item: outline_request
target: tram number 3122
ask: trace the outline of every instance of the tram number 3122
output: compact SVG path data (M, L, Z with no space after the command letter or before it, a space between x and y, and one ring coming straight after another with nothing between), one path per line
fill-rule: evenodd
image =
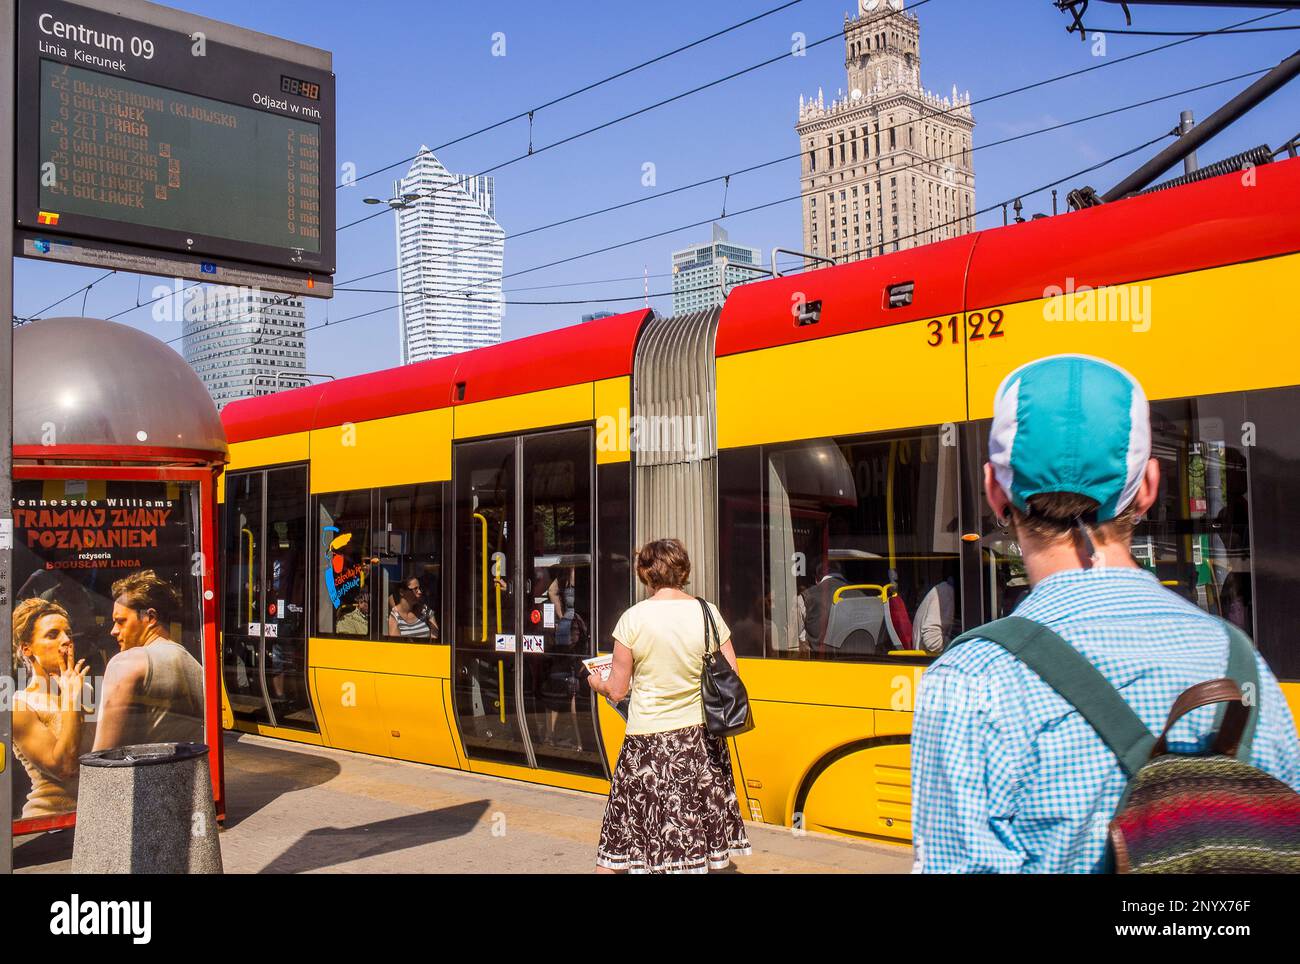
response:
M971 342L1003 337L1005 333L1002 329L1003 313L1001 309L993 309L986 314L974 311L966 316L968 332L967 340ZM960 342L959 329L959 316L953 315L946 322L940 319L933 320L926 323L931 335L926 344L936 347L945 343L956 344ZM948 331L945 339L945 327Z

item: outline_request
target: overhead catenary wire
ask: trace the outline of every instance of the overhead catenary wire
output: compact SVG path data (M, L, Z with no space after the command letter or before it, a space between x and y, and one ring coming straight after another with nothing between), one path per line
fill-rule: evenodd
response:
M928 113L879 129L878 134L889 133L933 118L946 116L963 109L968 109L1021 93L1144 57L1210 36L1221 35L1228 30L1275 16L1288 11L1276 11L1230 25L1217 31L1209 31L1092 65L1032 83ZM788 57L787 53L680 94L548 145L525 153L478 172L475 176L489 174L540 152L563 144L653 109ZM337 230L341 231L367 222L388 212L380 210L340 226ZM843 31L807 44L806 50L843 36ZM420 198L431 198L452 185L446 185L426 194L421 194ZM909 10L914 10L930 0L918 0Z
M66 295L29 316L16 316L20 321L29 322L43 317L45 313L83 292L88 293L90 289L100 282L117 273L115 269L111 269L101 276Z
M1029 84L1013 88L973 100L961 107L971 107L1001 99L1094 71L1114 66L1179 46L1200 39L1199 37L1190 37L1154 47L1118 58L1106 60L1101 63L1062 74ZM588 217L652 200L658 197L663 197L709 183L714 183L728 177L758 169L800 156L802 151L795 154L731 172L688 185L625 202L572 218L556 222L552 226L568 223ZM902 122L881 130L881 133L894 130L960 109L960 106L922 116L906 122ZM391 268L383 269L343 281L337 282L338 287L392 273L398 270L397 265ZM1253 23L1276 16L1285 11L1278 11L1227 25L1222 31ZM137 308L148 306L173 295L168 294L123 310L109 316L110 319L119 317ZM359 220L355 221L336 229L338 231L386 213L385 209ZM920 0L909 9L914 10L930 0ZM282 304L296 296L291 295L277 303ZM535 233L544 227L529 229L529 233ZM481 245L469 248L459 249L455 254ZM520 237L521 232L508 237ZM197 287L198 283L189 287ZM842 36L841 33L832 36ZM698 226L693 224L687 227ZM1209 32L1206 36L1213 35ZM981 147L993 145L981 145Z
M1270 68L1262 68L1239 74L1117 107L1008 137L971 148L973 152L1000 146L1085 123L1113 116L1125 112L1239 80L1266 72ZM965 150L958 150L932 158L926 158L888 169L881 167L880 174L894 175L961 156ZM747 209L719 218L709 218L702 221L680 226L622 243L616 247L624 246L646 240L651 240L666 234L701 226L716 220L722 220L755 210ZM820 193L827 188L823 186L807 192L802 191L774 203L786 203ZM443 257L452 258L481 246L485 243L481 242L474 245L456 249ZM510 277L548 267L552 267L564 262L552 262L503 276ZM383 293L400 294L405 292L398 289L363 289L372 293ZM351 291L364 290L345 287L349 283L344 282L336 287L336 291ZM939 230L948 225L939 225L924 229L928 232ZM544 225L523 233L534 233L548 227ZM604 253L611 248L603 248L591 253ZM958 219L958 222L977 215L971 214ZM896 239L885 239L885 243L893 243ZM435 263L443 258L429 259ZM556 224L569 223L573 218ZM510 235L508 239L521 235ZM480 286L487 282L482 282L474 287Z
M1255 27L1237 29L1226 29L1214 31L1191 31L1145 30L1126 28L1083 27L1086 33L1107 35L1158 36L1200 37L1212 35L1230 35L1280 32L1300 30L1300 25L1285 25L1281 26ZM1279 13L1290 12L1282 9Z
M470 177L478 177L493 173L519 162L611 127L766 67L794 56L792 51L787 50L780 54L627 113L539 147L530 146L525 152L477 172ZM834 33L802 45L802 51L807 51L843 37L843 29ZM337 227L338 232L367 222L386 213L382 209ZM419 196L427 199L451 188L455 184L449 184L435 189L431 192ZM933 0L916 0L909 9L914 10ZM889 17L897 15L896 10Z
M536 113L588 92L650 66L799 4L804 0L790 0L784 3L647 60L540 104L453 139L430 150L434 152L453 146L516 121L527 118L531 120ZM373 170L352 180L336 185L337 191L414 160L421 155L416 154Z
M703 91L791 56L791 52L786 52L768 59L760 63L709 82L650 105L641 108L593 127L539 148L534 148L530 145L529 149L526 153L517 156L479 173L476 177L489 173L542 152L607 128L645 113ZM532 109L513 116L496 124L488 126L470 134L464 135L458 139L433 150L438 150L450 145L487 131L513 120L528 117L544 107L550 106L592 89L612 80L659 61L743 26L785 9L803 0L791 0L793 1L774 8L717 32L699 40L675 49L632 68L627 69L617 74L574 91ZM373 213L335 228L336 234L341 231L373 219L388 212L382 209ZM417 154L381 168L355 179L348 183L355 183L373 175L410 161L421 155ZM841 31L803 46L804 51L826 43L843 35ZM116 317L136 308L143 307L171 297L170 293L119 312L111 317ZM910 9L914 10L933 0L916 0ZM446 188L440 188L429 194L420 197L430 197ZM663 194L675 193L688 188L680 188ZM895 16L897 11L889 13L889 17ZM337 189L348 185L335 185Z
M1141 151L1164 139L1174 136L1170 130L1134 147L1082 169L1035 188L1020 192L1007 199L973 213L937 226L942 227L958 223L972 217L991 212L1019 197L1029 197L1098 170ZM408 302L403 298L398 304L383 306L354 314L334 321L307 327L304 332L314 331L359 320L402 307ZM275 344L289 336L280 336L268 341L255 341L250 345L243 345L207 356L208 359L227 354L245 351L250 347ZM928 232L934 227L892 240L909 240ZM423 300L426 296L418 293L413 301ZM766 207L783 202L777 201L758 206ZM850 254L856 254L869 249L860 248Z

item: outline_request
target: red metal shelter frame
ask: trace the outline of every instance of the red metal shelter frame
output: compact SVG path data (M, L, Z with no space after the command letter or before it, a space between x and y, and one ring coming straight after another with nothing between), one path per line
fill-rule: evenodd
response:
M222 745L220 679L221 666L216 613L221 598L217 581L216 550L217 508L215 482L222 468L212 462L212 453L141 446L64 447L14 446L14 480L37 479L198 482L199 487L202 576L203 655L205 702L205 734L209 742L209 761L218 821L225 821L225 795ZM76 812L49 817L13 820L13 836L76 826ZM152 459L190 459L207 464L195 466L73 464L72 459L125 459L137 461ZM61 464L20 464L21 459L59 460Z

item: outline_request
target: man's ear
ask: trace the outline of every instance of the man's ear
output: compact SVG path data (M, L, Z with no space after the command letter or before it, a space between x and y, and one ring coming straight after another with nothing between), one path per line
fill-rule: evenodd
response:
M997 480L991 463L986 462L984 466L984 487L987 503L997 519L1003 518L1008 514L1011 504L1006 492Z
M1148 459L1138 491L1134 499L1134 507L1138 516L1145 516L1158 497L1160 481L1160 468L1158 459L1153 457Z

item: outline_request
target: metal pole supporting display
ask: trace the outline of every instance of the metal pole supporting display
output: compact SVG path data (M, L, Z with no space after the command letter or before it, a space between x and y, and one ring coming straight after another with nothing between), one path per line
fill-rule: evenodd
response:
M12 873L12 770L14 759L11 749L13 693L17 683L11 655L12 551L13 300L15 119L16 115L16 0L0 0L0 116L7 118L0 126L0 315L9 317L11 323L0 325L0 372L4 375L0 389L0 630L6 639L0 650L4 657L3 674L12 680L0 711L0 874Z

